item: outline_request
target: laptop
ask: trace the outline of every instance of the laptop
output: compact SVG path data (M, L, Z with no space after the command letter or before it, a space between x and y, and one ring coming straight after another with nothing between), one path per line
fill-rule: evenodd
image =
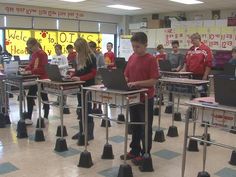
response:
M122 69L120 70L124 71L127 63L125 59L126 58L115 58L115 65L117 69Z
M219 103L220 104L228 106L236 106L236 93L235 95L236 87L236 77L224 75L215 75L214 77L214 81L215 97L215 101Z
M116 90L126 91L137 90L137 88L132 88L128 87L127 83L125 79L125 77L122 70L117 69L111 70L104 68L100 68L99 71L101 75L102 79L102 82L106 88Z
M223 74L226 75L230 75L235 76L236 74L236 65L230 64L231 63L227 63L224 65Z
M47 64L45 67L45 69L49 78L51 81L60 82L73 82L75 81L69 78L66 78L62 76L61 75L60 71L58 67L58 65L51 64Z
M160 71L172 71L172 69L171 64L169 60L159 60L159 63Z
M10 62L5 62L3 63L4 67L4 73L7 74L17 74L18 72L19 67L19 63L16 61L8 61Z
M16 61L20 62L20 56L16 55L12 56L14 57L14 61Z

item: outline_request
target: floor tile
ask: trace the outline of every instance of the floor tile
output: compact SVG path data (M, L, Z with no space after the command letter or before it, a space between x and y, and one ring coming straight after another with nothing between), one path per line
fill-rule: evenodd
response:
M116 143L120 143L124 142L124 137L122 136L118 136L120 135L117 136L109 137L109 140Z
M99 174L106 177L113 177L117 176L119 171L119 167L112 167L114 168L110 168L99 172L97 173Z
M55 153L65 158L68 157L76 155L80 153L81 153L81 151L70 147L69 146L68 151L60 152L56 152L55 150Z
M5 175L3 174L9 173L14 171L19 170L17 167L12 164L8 162L6 163L4 163L0 164L0 175Z
M223 169L219 171L216 173L214 174L220 177L236 177L236 169L234 170L230 168L223 168Z
M161 150L157 152L155 152L152 154L162 158L169 160L170 160L176 157L181 155L181 154L176 152L165 149Z

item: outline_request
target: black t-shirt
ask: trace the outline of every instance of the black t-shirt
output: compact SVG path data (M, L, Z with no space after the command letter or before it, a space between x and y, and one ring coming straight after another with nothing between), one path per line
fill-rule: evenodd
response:
M96 69L96 57L92 54L90 55L91 59L92 60L87 60L86 65L85 67L78 70L79 69L75 68L75 76L76 76L80 77L88 74L92 72L93 69L97 70ZM90 86L95 84L95 77L91 78L93 79L86 80L84 86Z

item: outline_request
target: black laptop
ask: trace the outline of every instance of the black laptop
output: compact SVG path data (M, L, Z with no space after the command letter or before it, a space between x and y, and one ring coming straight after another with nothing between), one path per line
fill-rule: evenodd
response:
M169 60L160 60L159 63L160 71L172 71L171 64Z
M127 83L125 79L125 77L122 70L116 69L109 70L109 69L104 68L100 68L99 71L101 75L102 79L102 82L106 88L110 89L117 90L127 91L136 90L136 88L132 88L128 87Z
M215 101L219 103L220 104L230 106L236 106L236 93L235 95L236 89L236 77L232 77L228 75L215 75L214 77L214 81L215 97Z
M71 82L75 81L69 78L66 78L62 76L61 75L60 71L58 67L58 65L51 64L47 64L45 67L45 69L49 78L51 81L60 82Z
M226 63L224 66L223 73L224 75L228 75L235 76L236 70L236 65L230 64L231 63Z

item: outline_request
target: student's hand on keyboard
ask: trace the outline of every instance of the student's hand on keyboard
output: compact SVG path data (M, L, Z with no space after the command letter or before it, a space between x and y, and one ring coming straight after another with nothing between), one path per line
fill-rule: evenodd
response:
M80 81L80 77L75 76L74 75L71 79L75 81Z
M129 82L128 85L129 88L133 88L137 87L137 86L136 82Z

